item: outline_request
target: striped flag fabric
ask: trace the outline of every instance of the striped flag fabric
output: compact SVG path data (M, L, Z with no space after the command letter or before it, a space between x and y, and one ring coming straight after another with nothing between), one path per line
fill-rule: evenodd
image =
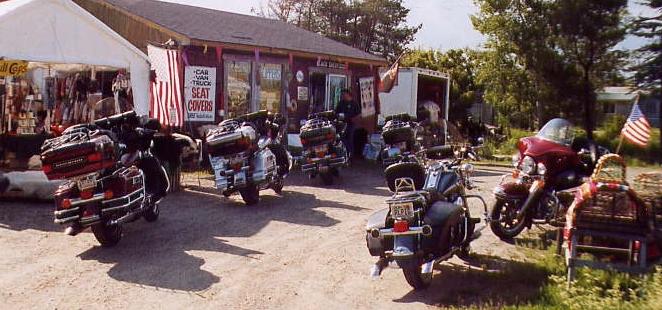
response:
M636 145L644 147L648 145L650 139L651 133L651 126L650 124L640 109L637 100L634 104L630 115L621 132L624 138L630 142Z
M150 88L151 92L150 101L150 116L159 120L162 125L177 127L183 127L183 108L181 92L181 77L180 52L175 49L166 49L158 47L152 45L148 45L148 54L151 64L151 69L155 71L156 75L155 81L151 83Z

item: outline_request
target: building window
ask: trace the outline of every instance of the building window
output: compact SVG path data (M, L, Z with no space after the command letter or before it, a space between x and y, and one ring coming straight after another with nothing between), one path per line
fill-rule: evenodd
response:
M249 112L251 100L251 62L247 61L239 61L225 60L225 71L227 75L225 89L226 87L226 114L227 118L232 118L246 114Z
M606 114L614 114L616 111L615 103L611 102L607 102L603 103L603 112Z
M282 65L278 64L259 64L259 76L260 80L259 97L259 110L267 110L271 112L280 112L282 93Z

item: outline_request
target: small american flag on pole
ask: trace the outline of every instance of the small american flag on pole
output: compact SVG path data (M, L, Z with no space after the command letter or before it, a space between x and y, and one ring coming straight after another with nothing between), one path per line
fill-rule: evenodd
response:
M643 147L647 146L649 142L651 133L651 128L650 124L638 106L639 99L637 96L637 99L633 106L631 113L621 132L623 137L632 143Z
M151 68L156 72L156 80L150 84L151 93L150 100L150 116L159 120L162 125L178 127L183 127L183 108L181 94L180 67L180 54L178 50L160 48L152 45L148 45L148 54L151 64Z

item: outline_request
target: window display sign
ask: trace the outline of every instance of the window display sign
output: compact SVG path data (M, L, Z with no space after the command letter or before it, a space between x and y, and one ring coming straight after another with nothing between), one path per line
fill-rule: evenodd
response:
M367 117L371 116L375 114L374 93L374 77L364 78L359 79L361 98L361 103L362 107L361 111L362 117Z
M216 68L212 67L188 66L185 69L185 120L192 122L215 122Z

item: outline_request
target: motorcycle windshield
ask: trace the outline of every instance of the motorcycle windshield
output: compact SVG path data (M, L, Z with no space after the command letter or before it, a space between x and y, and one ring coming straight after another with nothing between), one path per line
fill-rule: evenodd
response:
M550 120L547 124L545 124L535 137L537 137L558 143L564 145L569 146L572 142L575 136L575 133L572 125L569 121L559 118Z

